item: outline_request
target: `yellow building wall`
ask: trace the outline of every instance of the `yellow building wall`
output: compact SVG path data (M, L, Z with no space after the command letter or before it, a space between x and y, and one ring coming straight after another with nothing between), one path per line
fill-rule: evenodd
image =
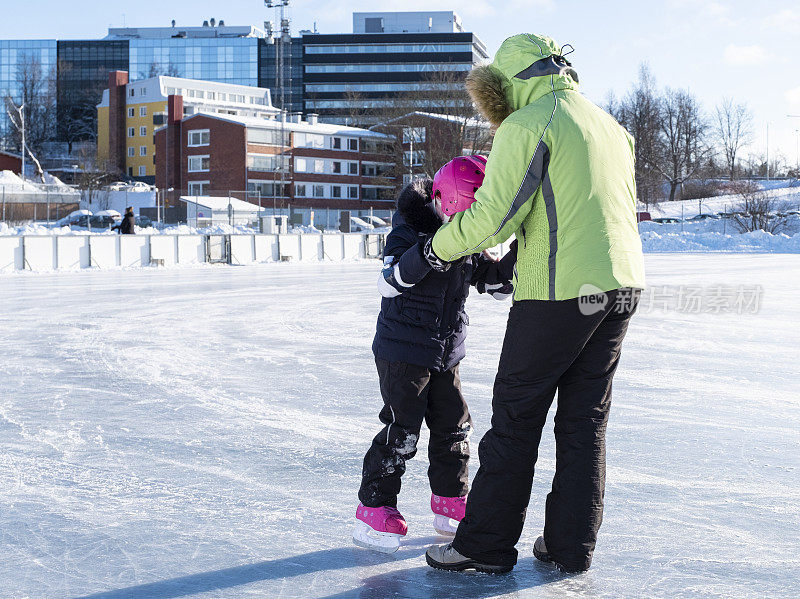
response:
M102 169L105 162L107 162L109 155L109 107L97 107L97 166Z
M136 104L128 103L126 107L126 173L131 172L134 177L140 176L139 167L144 165L145 169L144 176L155 176L155 165L152 159L155 153L153 115L157 113L166 112L168 103L164 100L153 102L145 102ZM141 156L141 146L145 146L146 156ZM140 108L145 106L146 114L141 116ZM146 135L141 135L141 127L146 127ZM129 136L130 128L134 129L134 136ZM134 148L134 156L130 157L130 148ZM129 110L133 108L134 117L131 117Z

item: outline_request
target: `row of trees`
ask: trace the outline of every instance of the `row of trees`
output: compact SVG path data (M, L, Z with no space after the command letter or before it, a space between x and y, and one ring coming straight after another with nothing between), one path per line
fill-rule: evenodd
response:
M778 154L768 163L764 157L754 152L744 157L744 151L753 143L753 115L746 104L726 98L709 114L689 90L666 88L660 91L647 65L640 66L638 80L620 101L612 93L608 96L604 108L611 114L634 136L636 143L637 184L641 200L648 205L663 199L675 200L681 191L686 195L707 190L697 190L698 181L726 178L732 181L742 178L769 175L799 175L787 168L785 158ZM705 187L714 187L717 183L706 183Z

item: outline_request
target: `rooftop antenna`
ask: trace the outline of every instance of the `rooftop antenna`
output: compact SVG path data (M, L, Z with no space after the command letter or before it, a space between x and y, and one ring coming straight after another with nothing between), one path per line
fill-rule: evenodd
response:
M288 85L291 89L291 51L286 58L286 45L291 44L290 21L288 10L290 0L263 0L266 8L274 8L276 20L280 29L280 33L275 39L276 76L274 89L278 90L279 94L280 108L282 114L280 132L281 159L278 168L280 175L280 195L282 202L285 195L285 182L287 166L285 143L286 130L285 132L287 114L285 93L287 84L287 70L288 74Z

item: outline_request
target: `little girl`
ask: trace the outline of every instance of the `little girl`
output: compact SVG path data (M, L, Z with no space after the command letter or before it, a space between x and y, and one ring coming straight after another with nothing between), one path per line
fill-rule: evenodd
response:
M498 263L485 254L475 254L456 261L444 273L432 270L421 251L427 238L456 213L468 209L483 180L486 160L483 156L455 157L438 171L433 179L416 179L401 191L384 250L384 267L378 279L378 289L383 297L373 347L384 405L378 417L385 426L375 437L364 459L354 540L359 545L389 553L399 549L399 539L407 533L407 523L396 507L406 461L414 457L422 422L430 429L428 476L432 492L431 507L435 514L434 527L440 534L452 536L464 515L468 488L470 414L460 389L459 364L465 354L466 325L469 321L464 308L470 285L475 285L480 293L488 292L498 299L508 298L513 291L511 281L516 255L515 248Z

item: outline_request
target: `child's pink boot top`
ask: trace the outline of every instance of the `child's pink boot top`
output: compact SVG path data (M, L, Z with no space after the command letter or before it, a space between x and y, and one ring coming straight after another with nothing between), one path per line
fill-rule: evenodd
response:
M375 531L396 534L403 536L407 534L407 524L404 518L396 508L384 506L373 508L364 506L360 502L357 509L356 517L368 525Z
M431 508L434 514L439 514L460 522L464 518L466 506L467 496L459 497L445 497L433 494L431 496Z

